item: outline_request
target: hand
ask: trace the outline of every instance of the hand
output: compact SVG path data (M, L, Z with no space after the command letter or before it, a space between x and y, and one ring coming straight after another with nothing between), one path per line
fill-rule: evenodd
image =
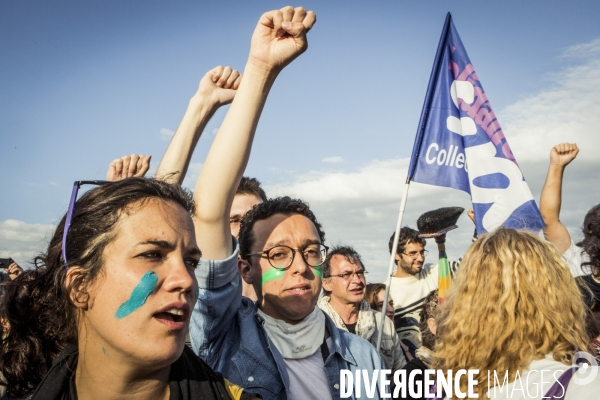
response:
M236 92L242 80L242 75L237 71L228 66L224 67L218 66L207 72L201 80L199 86L198 94L204 99L206 99L213 105L219 107L223 105L229 104L233 101Z
M550 165L557 165L562 167L566 167L573 159L575 159L579 151L578 147L574 142L573 144L567 143L563 143L557 145L552 148L550 155Z
M475 216L473 207L472 207L468 210L467 214L468 216L472 221L474 224L475 222Z
M151 156L146 156L133 154L130 156L123 156L122 158L114 160L110 163L108 171L107 170L106 180L111 181L117 181L132 177L143 177L149 169Z
M7 269L8 276L10 280L13 280L17 278L23 271L21 267L13 261L14 262L10 263Z
M267 12L262 15L256 27L252 37L250 53L248 62L268 73L273 72L278 73L308 48L306 34L312 27L316 21L316 16L314 12L308 11L301 7L294 8L288 6L281 9Z
M446 234L442 234L435 237L435 242L439 244L445 243L446 239Z

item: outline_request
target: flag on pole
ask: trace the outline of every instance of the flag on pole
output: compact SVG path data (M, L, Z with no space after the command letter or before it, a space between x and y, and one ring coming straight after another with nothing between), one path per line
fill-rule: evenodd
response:
M481 234L495 229L500 226L538 231L545 226L535 201L511 150L480 81L471 63L448 12L438 48L422 112L407 177L416 182L459 189L471 195L475 216L477 233Z

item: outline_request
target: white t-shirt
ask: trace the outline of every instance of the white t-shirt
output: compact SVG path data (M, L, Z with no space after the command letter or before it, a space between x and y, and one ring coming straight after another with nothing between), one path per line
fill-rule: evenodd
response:
M582 262L589 262L589 257L587 253L585 253L584 249L575 245L575 244L572 240L570 246L565 252L562 257L569 267L574 278L575 277L589 275L591 272L591 268L588 266L581 267Z
M541 400L554 384L564 371L571 367L554 360L550 354L545 359L532 361L527 369L520 373L520 378L501 388L504 375L498 376L499 386L493 387L488 392L489 398L497 400L511 399L512 400ZM597 366L587 368L594 368L597 374L595 379L588 383L582 385L571 379L566 388L565 400L600 399L600 372ZM495 383L492 376L491 384ZM589 372L585 372L587 377Z
M315 399L332 400L332 398L326 373L320 346L313 355L299 359L284 358L289 379L289 385L288 400L298 400ZM326 341L328 347L331 348L333 339L329 338Z
M438 263L434 264L425 264L419 274L412 276L400 278L392 277L390 291L390 295L393 299L395 310L394 321L397 333L400 339L409 339L417 348L421 346L421 336L419 327L420 317L420 313L424 305L424 301L427 295L432 291L438 289Z

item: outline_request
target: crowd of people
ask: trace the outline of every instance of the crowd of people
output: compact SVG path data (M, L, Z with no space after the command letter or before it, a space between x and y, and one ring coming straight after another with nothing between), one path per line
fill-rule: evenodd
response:
M545 222L544 239L535 233L503 228L476 238L462 259L449 263L453 284L442 303L438 295L438 261L426 263L426 241L415 228L401 228L395 257L397 268L385 300L386 285L368 282L368 271L359 253L349 245L327 248L324 228L306 202L288 197L269 198L257 179L244 177L258 122L269 92L280 72L308 48L307 34L317 20L314 12L288 7L262 14L254 32L244 75L229 67L212 68L202 79L152 179L144 177L149 168L150 156L125 156L110 163L106 181L76 181L68 211L57 226L46 251L35 259L35 269L23 271L12 265L2 283L2 384L7 399L341 399L341 371L359 373L380 370L418 372L423 386L423 370L478 370L476 394L500 399L525 398L490 391L490 371L507 374L508 388L537 385L537 400L556 392L554 381L535 374L547 369L559 375L565 400L598 398L600 377L585 385L569 383L579 352L588 352L600 360L600 204L590 210L583 220L583 241L575 244L559 218L563 170L579 153L576 144L560 144L552 148L548 174L539 205ZM180 187L205 125L219 107L232 103L206 157L193 194ZM386 398L398 385L377 385L374 398ZM444 236L436 238L437 254L445 254ZM405 391L394 398L422 398ZM95 186L77 199L80 186Z

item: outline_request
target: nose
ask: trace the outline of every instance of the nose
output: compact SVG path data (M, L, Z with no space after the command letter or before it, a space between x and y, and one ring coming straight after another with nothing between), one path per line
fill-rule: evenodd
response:
M179 256L177 257L173 257L169 266L166 270L166 277L163 286L168 292L175 291L190 293L194 293L197 285L197 281L195 276L186 265L185 260Z
M425 258L424 254L420 253L418 253L417 256L416 260L423 262L424 262Z
M297 250L293 253L293 258L292 263L289 269L294 274L304 274L306 271L311 269L304 259L301 252Z

